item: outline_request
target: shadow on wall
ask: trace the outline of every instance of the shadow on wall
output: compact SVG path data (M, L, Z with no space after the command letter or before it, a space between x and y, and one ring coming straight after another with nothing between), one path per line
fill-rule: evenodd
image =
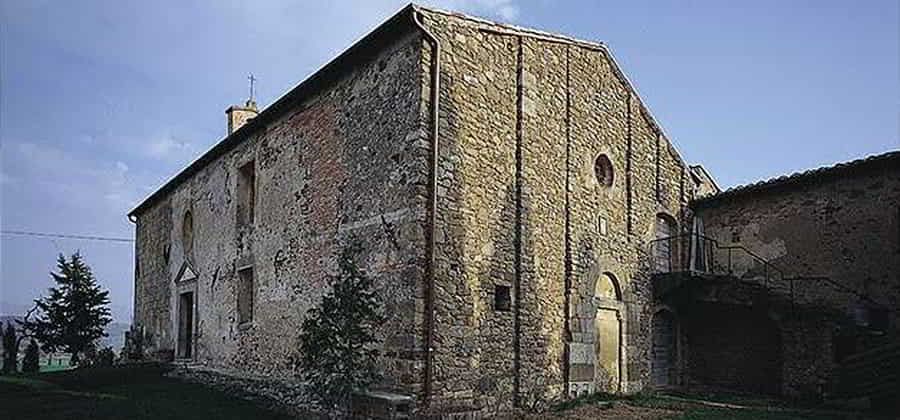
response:
M715 387L740 391L776 395L781 392L783 355L780 328L766 313L747 306L718 303L696 302L682 310L684 331L689 351L687 355L687 375L689 384Z
M501 135L503 141L493 147L469 147L467 143L476 133L460 133L460 104L450 100L448 92L454 92L454 77L442 76L440 149L438 199L436 284L434 298L436 316L434 334L434 410L446 403L457 407L466 406L486 412L511 407L517 398L521 406L531 406L559 396L549 390L562 386L561 379L552 379L553 372L561 372L562 360L548 360L547 351L555 338L561 343L563 325L539 310L544 288L536 285L534 243L527 228L518 223L528 221L531 205L526 194L520 191L512 152L513 144L504 142L515 133L511 128ZM555 284L556 279L540 279L542 283ZM561 319L563 309L560 305L556 314Z

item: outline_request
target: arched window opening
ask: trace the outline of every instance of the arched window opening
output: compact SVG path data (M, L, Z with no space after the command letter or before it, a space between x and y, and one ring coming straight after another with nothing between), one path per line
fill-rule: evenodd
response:
M192 250L193 245L194 230L192 212L189 210L185 212L182 225L182 244L186 254L190 254Z

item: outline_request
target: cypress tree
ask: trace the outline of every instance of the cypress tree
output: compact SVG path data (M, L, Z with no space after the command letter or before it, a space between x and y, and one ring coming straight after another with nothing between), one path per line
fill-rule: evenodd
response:
M17 371L17 365L18 343L16 337L16 333L15 329L9 321L7 321L6 328L3 332L2 338L3 346L3 359L2 374L15 374Z
M37 343L32 339L29 343L25 350L22 365L22 373L36 373L40 371L39 362L39 349Z

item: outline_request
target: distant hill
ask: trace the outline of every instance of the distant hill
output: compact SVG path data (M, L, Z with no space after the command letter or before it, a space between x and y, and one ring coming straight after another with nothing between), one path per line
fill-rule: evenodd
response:
M13 325L17 325L16 320L21 320L22 318L21 316L5 315L0 315L0 323L2 323L5 329L5 327L7 322L9 322Z
M130 324L118 322L111 322L106 329L107 336L101 340L101 346L110 346L118 354L124 345L124 333L130 328ZM17 325L15 321L23 319L21 316L5 315L0 315L0 321L5 326L8 321L14 325Z

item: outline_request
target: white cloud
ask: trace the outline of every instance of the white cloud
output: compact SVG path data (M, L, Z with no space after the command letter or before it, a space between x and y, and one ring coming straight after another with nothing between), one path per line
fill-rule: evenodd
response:
M437 1L426 2L440 8L453 11L458 11L489 17L498 18L503 21L510 22L515 21L518 17L520 13L520 9L514 0L435 0Z
M164 135L148 143L145 151L149 157L160 159L170 159L178 155L189 154L194 150L191 144L187 142L177 140L172 135Z
M63 205L72 204L82 208L107 211L113 214L119 214L127 210L143 194L131 180L131 174L128 165L121 161L87 160L54 146L28 142L20 142L14 150L14 167L9 169L14 171L18 178L23 180L21 187L32 192L43 192L49 197L65 197ZM4 180L10 176L3 174ZM106 205L97 206L105 201Z

